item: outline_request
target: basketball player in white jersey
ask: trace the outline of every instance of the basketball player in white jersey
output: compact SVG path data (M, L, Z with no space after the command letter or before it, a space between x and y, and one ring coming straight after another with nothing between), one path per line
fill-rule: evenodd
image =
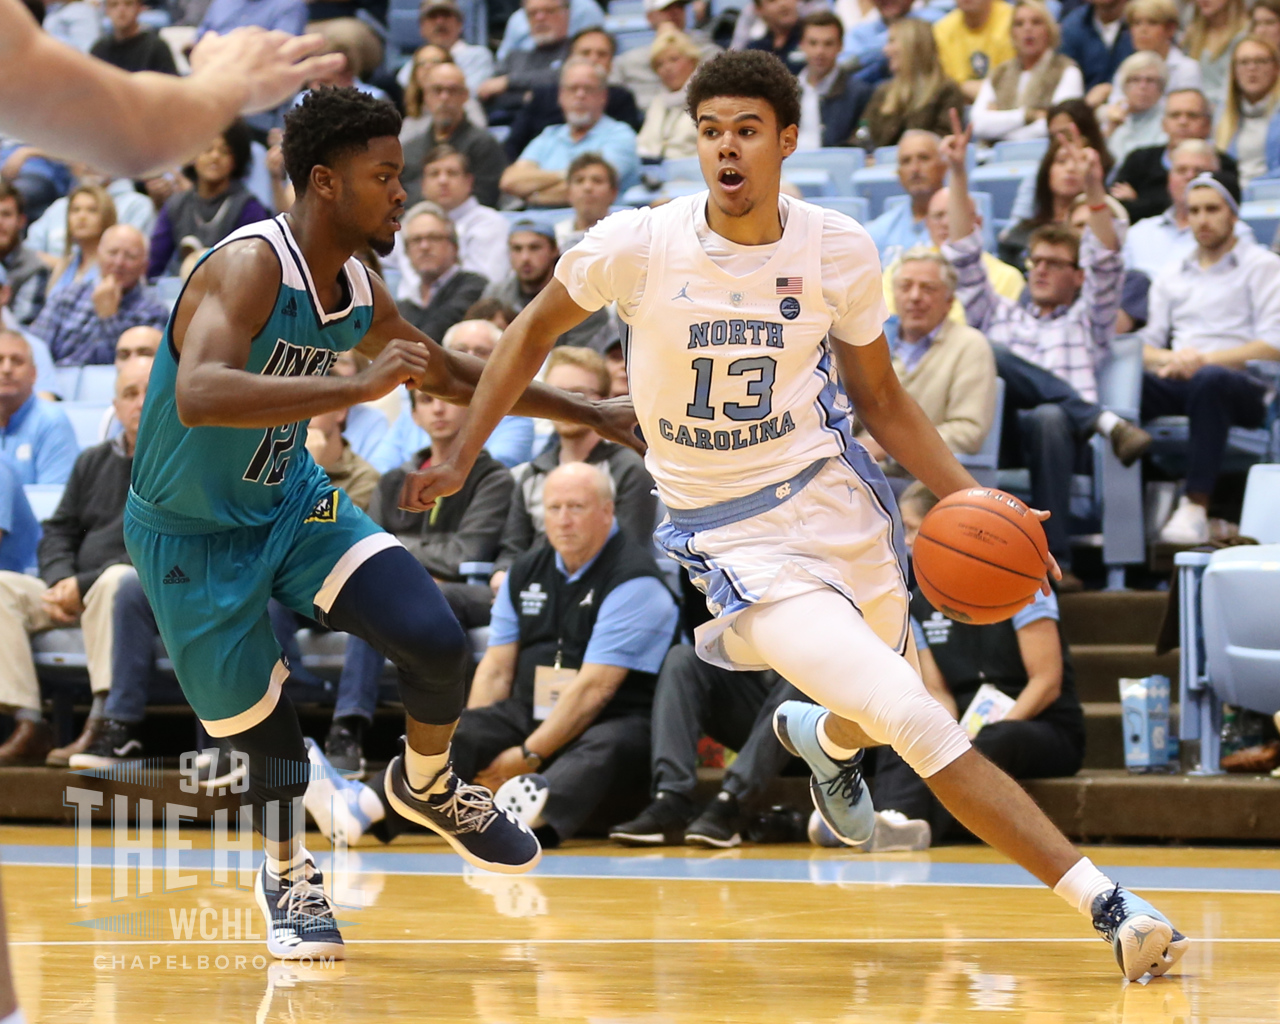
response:
M688 87L688 108L698 128L698 152L708 191L655 208L620 212L601 222L561 259L552 281L507 329L477 388L453 463L409 476L401 503L419 511L460 488L486 438L540 367L555 338L612 301L626 327L627 368L636 415L648 446L647 463L670 514L657 533L667 550L687 567L716 618L698 630L698 653L708 661L736 669L774 669L823 706L787 702L774 719L780 739L812 766L814 803L835 832L852 844L870 837L875 816L858 767L863 747L888 743L921 775L946 807L975 834L1018 862L1085 915L1112 946L1127 978L1164 974L1190 942L1150 905L1110 880L1068 842L1017 784L974 749L954 719L928 694L919 676L908 618L896 507L875 463L850 434L851 409L885 450L940 497L976 485L896 378L882 326L886 317L876 248L856 221L779 194L782 161L795 150L800 102L795 77L773 56L747 50L723 54L700 67Z

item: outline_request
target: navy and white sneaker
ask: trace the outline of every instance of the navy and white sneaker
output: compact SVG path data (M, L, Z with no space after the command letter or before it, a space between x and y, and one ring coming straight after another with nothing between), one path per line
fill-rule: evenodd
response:
M1092 909L1093 925L1104 940L1111 944L1118 964L1128 981L1137 981L1147 974L1158 977L1166 973L1181 957L1190 945L1190 939L1174 928L1167 918L1146 901L1118 885L1114 889L1095 898Z
M826 754L819 743L818 734L827 711L822 706L792 699L782 703L775 711L773 725L779 741L792 755L803 758L813 771L810 788L813 804L831 831L847 846L860 846L873 838L876 822L874 807L863 777L861 766L863 751L844 761L835 761Z
M384 783L387 802L404 818L418 823L442 836L464 860L477 867L501 873L516 874L527 872L537 865L542 855L541 846L533 832L513 814L496 806L491 792L486 787L464 783L456 776L450 763L441 771L448 777L447 788L439 794L429 794L432 783L422 792L410 788L404 768L404 740L402 736L401 751L387 766Z
M344 944L335 919L331 900L323 887L323 875L308 858L305 880L290 881L270 875L264 862L257 874L254 891L256 901L267 922L267 943L269 952L278 959L284 960L345 958Z

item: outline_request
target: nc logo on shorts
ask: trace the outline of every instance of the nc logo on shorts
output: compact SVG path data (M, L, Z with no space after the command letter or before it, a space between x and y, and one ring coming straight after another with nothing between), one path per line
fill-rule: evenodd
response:
M304 519L304 523L331 523L336 522L339 491L334 490L321 499L313 508L309 515Z
M800 315L801 307L799 300L792 296L787 296L780 301L780 312L783 317L788 320L794 320Z
M775 493L776 498L780 500L784 499L790 496L791 492L791 484L788 482L780 485L776 488Z

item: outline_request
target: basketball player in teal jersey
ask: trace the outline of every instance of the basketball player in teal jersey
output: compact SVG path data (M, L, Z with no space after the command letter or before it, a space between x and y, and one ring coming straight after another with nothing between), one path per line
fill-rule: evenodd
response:
M289 674L267 620L270 597L336 630L361 636L396 664L407 717L406 741L386 772L386 796L399 813L441 834L470 864L501 872L529 871L541 857L538 841L517 819L495 808L489 790L457 780L449 761L449 741L463 706L466 637L427 572L401 545L330 485L303 445L308 417L381 397L405 382L450 401L467 402L483 365L471 357L445 351L402 319L385 285L352 255L365 246L389 255L406 196L401 184L400 116L391 105L349 88L315 90L287 116L282 153L298 199L291 213L237 230L202 259L177 303L157 357L142 418L125 521L126 541L184 693L210 735L249 758L249 793L267 856L256 882L256 900L268 920L268 948L276 957L342 956L342 943L320 876L302 843L308 759L296 714L281 686ZM526 393L521 413L589 423L602 434L628 439L613 410L539 385ZM354 348L373 359L355 378L327 375L338 353Z
M555 337L613 301L623 322L630 393L649 449L645 460L669 513L656 536L704 592L715 618L697 629L696 646L703 659L729 669L773 668L817 703L784 702L774 717L779 739L813 768L812 797L828 825L850 845L870 838L876 818L859 769L864 746L888 743L922 776L957 820L1047 884L1095 924L1129 979L1166 973L1190 944L1151 904L1117 886L1071 845L1016 783L972 747L964 731L925 689L914 659L894 502L881 472L850 430L852 410L886 451L940 497L976 485L896 378L882 326L887 315L875 247L860 224L839 213L779 195L782 160L796 150L800 104L796 77L772 55L749 51L725 53L699 66L686 91L707 191L657 208L625 211L604 219L560 259L553 279L511 325L488 363L453 459L407 476L401 504L419 510L460 488L484 440L535 372Z

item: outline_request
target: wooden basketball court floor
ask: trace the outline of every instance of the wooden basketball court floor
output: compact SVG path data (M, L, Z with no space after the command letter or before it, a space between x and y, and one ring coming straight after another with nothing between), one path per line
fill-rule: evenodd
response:
M630 851L602 843L575 843L547 855L535 873L517 878L473 873L436 841L362 845L351 851L341 911L349 959L338 965L290 966L266 959L260 918L247 892L212 885L209 853L198 826L183 830L197 848L180 856L180 867L196 869L195 887L164 892L163 828L156 822L154 893L113 899L109 829L93 830L88 902L76 907L76 839L70 827L0 827L0 861L14 971L28 1021L54 1024L164 1022L590 1022L596 1024L983 1022L1135 1024L1280 1021L1280 850L1102 847L1087 851L1112 876L1151 897L1197 942L1172 975L1146 984L1127 984L1088 924L1018 869L984 848L951 848L924 853L871 856L797 846L754 847L716 854L693 850ZM332 854L314 834L308 844L332 876Z

